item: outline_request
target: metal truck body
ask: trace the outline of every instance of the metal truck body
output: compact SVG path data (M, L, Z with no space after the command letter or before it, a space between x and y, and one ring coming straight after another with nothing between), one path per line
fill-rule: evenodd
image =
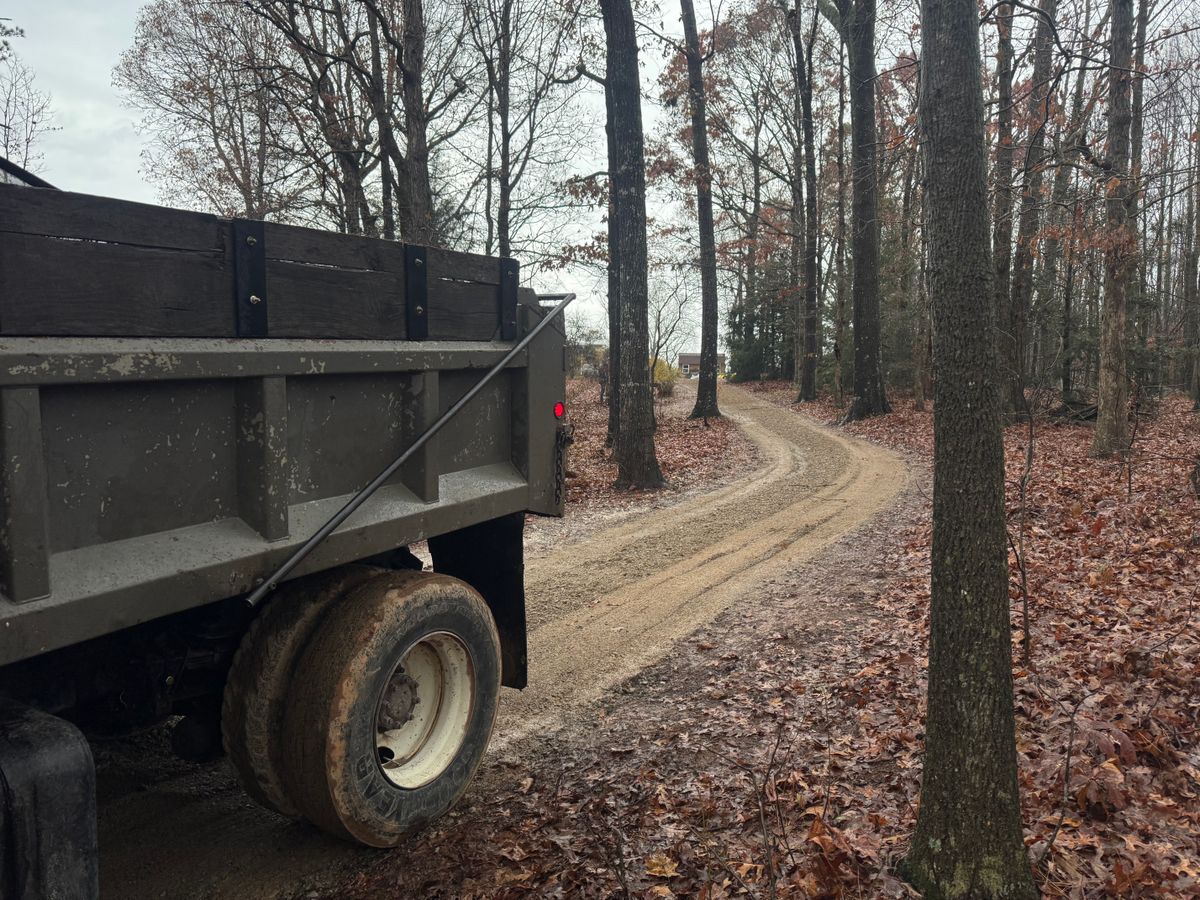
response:
M545 314L532 291L518 290L516 262L299 228L235 220L36 188L0 184L0 696L88 725L142 724L174 712L213 717L231 662L255 616L240 600L463 395ZM431 537L435 569L457 576L485 599L499 637L505 685L525 685L521 529L524 513L562 514L563 330L553 323L376 493L288 576L294 580L364 561L379 569L412 566L406 546Z

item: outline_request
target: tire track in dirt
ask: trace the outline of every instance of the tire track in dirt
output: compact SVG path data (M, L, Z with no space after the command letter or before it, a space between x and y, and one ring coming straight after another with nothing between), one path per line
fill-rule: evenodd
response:
M638 514L529 561L526 574L530 624L530 687L523 692L505 691L489 760L501 761L504 746L519 752L543 730L561 728L591 700L670 651L672 645L769 580L806 561L893 501L908 480L901 458L882 449L847 438L733 386L721 386L721 404L759 448L762 463L722 488L646 514ZM102 896L116 898L247 898L300 897L338 881L378 857L378 852L336 841L303 824L285 820L253 804L236 785L224 761L197 767L170 758L161 730L111 752L100 746ZM474 790L484 790L499 773L487 770Z
M504 695L492 746L500 748L562 720L564 708L592 699L661 657L673 644L737 602L740 596L816 555L835 540L891 503L907 483L907 469L900 457L884 449L843 436L731 385L721 386L721 411L734 416L766 462L748 476L712 493L598 533L577 545L530 563L526 575L530 626L530 688Z

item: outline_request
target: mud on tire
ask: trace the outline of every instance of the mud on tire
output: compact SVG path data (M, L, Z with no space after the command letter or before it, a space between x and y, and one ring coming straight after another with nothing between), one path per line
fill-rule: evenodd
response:
M282 733L287 690L301 652L334 601L372 577L384 574L384 570L365 566L347 566L289 582L280 588L250 625L233 660L224 691L221 714L224 747L241 785L256 802L285 816L297 817L300 813L286 793L282 771L283 748Z
M304 817L332 835L386 848L448 810L462 795L481 762L494 723L500 683L500 648L496 627L484 599L465 583L445 575L406 572L386 574L363 584L329 612L299 658L287 700L283 736L288 751L283 770L288 794Z

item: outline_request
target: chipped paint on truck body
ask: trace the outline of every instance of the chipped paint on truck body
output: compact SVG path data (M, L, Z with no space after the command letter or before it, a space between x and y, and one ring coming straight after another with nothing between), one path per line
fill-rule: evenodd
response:
M0 344L0 666L152 619L244 593L271 570L459 397L512 345L498 342L171 338L9 338ZM519 511L562 514L554 492L555 402L564 398L561 324L555 323L386 486L291 574L295 577L362 558ZM524 325L540 313L530 292L522 291Z

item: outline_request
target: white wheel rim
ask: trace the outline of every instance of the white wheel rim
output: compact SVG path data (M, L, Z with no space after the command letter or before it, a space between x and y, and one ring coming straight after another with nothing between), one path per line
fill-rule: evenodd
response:
M470 652L459 638L445 631L423 636L409 648L385 685L376 713L376 736L377 756L384 774L397 788L414 789L436 780L453 762L464 742L475 700L475 678Z

